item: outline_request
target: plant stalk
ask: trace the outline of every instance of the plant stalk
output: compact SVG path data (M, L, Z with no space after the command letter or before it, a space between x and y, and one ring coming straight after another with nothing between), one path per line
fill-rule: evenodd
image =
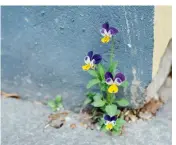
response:
M110 52L110 66L111 66L113 61L114 55L114 51L115 49L114 48L115 44L113 36L112 37L112 42Z

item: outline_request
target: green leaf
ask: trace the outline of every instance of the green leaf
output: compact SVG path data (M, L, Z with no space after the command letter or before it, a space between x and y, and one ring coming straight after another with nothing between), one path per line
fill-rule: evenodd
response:
M86 105L92 102L93 101L89 98L86 98L85 102L84 100L84 105Z
M117 113L115 114L119 115L121 111L118 109L117 108Z
M89 70L88 73L93 76L96 77L98 77L97 72L94 70Z
M100 64L98 64L98 71L101 77L101 80L104 80L105 71L102 65Z
M116 129L112 131L112 134L115 135L120 135L121 133L121 129L116 130Z
M119 100L117 100L118 105L124 107L129 105L129 104L128 100L127 100L123 98Z
M63 108L63 105L61 103L56 107L60 108Z
M99 79L93 79L89 81L87 85L87 89L88 89L97 84L101 82L100 81Z
M101 100L102 97L101 94L97 93L93 98L95 102L96 101Z
M59 95L57 95L55 99L56 104L57 103L61 103L62 99L63 98Z
M53 112L57 111L57 107L55 107L51 109L53 110L51 111L55 111Z
M98 100L94 102L91 104L95 107L100 107L104 106L106 102L101 100Z
M124 81L120 86L124 87L128 87L129 84L128 81Z
M118 63L117 61L115 62L116 61L112 62L112 63L108 71L112 73L114 73L117 67Z
M105 121L104 122L104 118L101 118L98 123L100 126L104 125Z
M106 126L104 125L103 125L100 130L104 132L107 132Z
M100 88L101 87L100 89L103 91L106 91L107 89L107 85L105 84L101 84Z
M116 120L116 125L114 126L121 127L127 122L123 119L121 118L120 118Z
M52 108L56 108L56 104L55 101L49 101L48 103L48 107L49 106Z
M117 110L117 106L113 104L111 105L107 105L105 109L108 115L112 117L113 116L114 116L118 113Z
M87 92L86 95L88 98L93 99L93 97L97 94L92 92Z

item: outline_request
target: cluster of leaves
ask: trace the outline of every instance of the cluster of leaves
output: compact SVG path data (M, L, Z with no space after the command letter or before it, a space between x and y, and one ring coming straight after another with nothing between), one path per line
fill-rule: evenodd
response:
M100 92L97 93L93 92L88 92L86 95L87 97L84 103L84 105L90 104L91 105L94 107L94 110L101 110L103 114L107 114L110 116L119 116L120 112L122 112L118 108L127 106L130 103L125 98L117 99L115 95L116 94L111 94L107 91L109 86L107 84L105 80L105 72L111 72L114 76L117 66L118 62L112 62L107 70L105 68L101 63L97 65L95 69L93 70L88 70L88 73L94 78L87 83L87 89L89 89L95 86L98 86L100 91ZM115 125L112 130L109 130L114 134L119 134L121 131L123 124L124 126L125 121L123 118L123 117L117 119ZM105 121L101 115L101 118L97 119L99 120L99 125L101 126L101 130L107 131L105 125ZM128 82L126 80L118 87L126 87L128 86Z
M50 100L48 103L48 106L51 107L52 111L57 112L55 111L59 111L62 107L63 109L62 101L62 97L59 95L57 95L54 100Z
M115 135L120 135L122 132L122 128L126 122L123 118L124 117L121 117L117 119L115 125L111 131L112 134ZM101 126L101 131L106 132L108 131L106 128L105 122L106 123L104 119L105 118L101 118L99 121L99 125Z

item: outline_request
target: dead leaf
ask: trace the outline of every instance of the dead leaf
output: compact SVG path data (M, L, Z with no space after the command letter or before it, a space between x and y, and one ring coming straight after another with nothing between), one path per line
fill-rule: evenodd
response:
M71 124L70 127L71 129L75 129L76 128L76 124Z
M61 128L64 124L63 122L59 124L55 124L53 125L51 124L50 126L57 129Z
M38 105L42 105L43 103L38 101L34 101L33 103Z
M151 99L150 102L149 102L144 105L145 106L141 108L140 112L144 112L142 113L146 112L153 113L151 114L156 115L157 110L163 105L163 102L160 100Z
M138 120L138 119L135 115L131 114L128 115L128 116L132 122L134 122Z
M58 112L60 113L50 114L48 117L49 119L54 120L62 118L64 118L70 113L66 112Z
M48 124L46 125L47 127L49 123L49 127L50 126L57 129L61 128L66 122L66 119L65 119L69 113L67 112L57 112L59 113L51 114L48 116L49 120Z
M149 120L153 117L152 113L147 112L143 113L144 112L140 112L139 115L140 118L145 120Z
M88 127L88 125L86 124L81 122L80 125L81 126L87 129Z
M5 97L6 98L11 98L20 99L21 98L18 94L14 93L8 93L1 91L1 96Z

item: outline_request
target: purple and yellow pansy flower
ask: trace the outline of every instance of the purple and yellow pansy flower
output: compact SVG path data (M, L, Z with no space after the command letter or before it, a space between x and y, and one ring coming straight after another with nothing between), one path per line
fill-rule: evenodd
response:
M118 32L118 30L117 29L113 27L109 27L109 23L107 22L103 24L101 29L100 32L103 37L101 40L102 43L108 43L113 35L117 34Z
M100 63L102 59L101 55L97 54L93 54L93 51L89 51L91 52L88 52L87 57L86 55L84 59L85 65L82 66L82 68L84 71L88 71L90 69L94 69L96 64L99 64Z
M115 116L110 117L109 115L105 115L104 118L107 131L108 130L112 130L113 128L116 124L117 117Z
M105 77L105 79L106 83L111 87L108 88L108 92L111 93L117 93L118 91L118 86L119 86L125 81L125 77L124 74L120 73L117 73L113 79L113 76L111 72L106 72Z

